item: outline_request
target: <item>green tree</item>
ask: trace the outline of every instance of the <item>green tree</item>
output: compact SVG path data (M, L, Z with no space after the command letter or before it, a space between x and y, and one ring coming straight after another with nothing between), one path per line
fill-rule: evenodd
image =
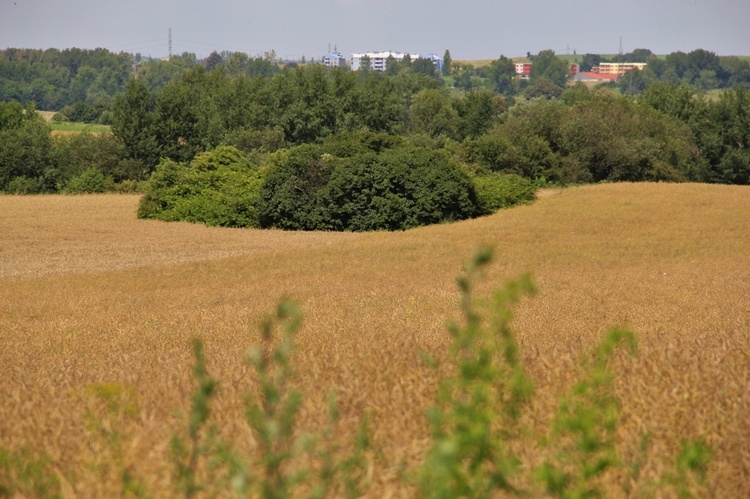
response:
M97 78L97 72L94 68L87 66L83 66L78 70L77 74L70 84L68 96L69 101L74 102L87 100L88 90Z
M705 71L714 73L711 75L707 74L703 75L714 80L717 73L721 72L720 58L714 53L701 49L697 49L686 54L686 69L683 76L689 83L696 84L704 88L712 88L710 85L716 84L712 81L706 84L701 84L702 74Z
M138 213L140 218L152 218L168 221L181 220L215 226L238 227L258 227L257 207L258 199L264 172L246 156L234 147L221 146L201 154L188 164L180 164L166 159L161 162L147 184L145 194L140 204Z
M458 62L455 62L451 64L452 70L452 74L454 78L454 87L466 90L470 90L475 86L472 77L476 75L476 70L472 65L466 64L462 64Z
M197 153L207 150L219 144L225 132L222 127L222 119L217 111L215 97L228 80L227 76L217 71L209 73L201 65L184 72L164 88L156 97L157 111L155 127L159 149L163 157L187 163L194 158Z
M479 208L473 183L463 170L440 151L410 146L387 149L378 153L369 153L358 155L341 162L332 172L328 189L328 199L336 222L344 230L364 231L371 230L402 230L425 225L468 218L478 214Z
M288 142L299 144L313 142L338 131L340 114L342 110L334 104L331 82L327 73L321 65L309 65L285 71L273 80L274 87L280 104L276 123L284 130Z
M561 88L565 86L569 75L569 70L567 62L558 58L553 50L543 50L538 53L534 60L531 68L530 77L532 83L541 78L545 78Z
M538 98L555 99L560 97L564 93L564 88L556 84L551 80L545 77L539 77L534 79L530 85L524 90L524 96L528 99Z
M411 69L414 74L421 74L432 77L437 77L436 73L435 64L432 60L425 58L420 57L415 60L411 65Z
M280 151L271 158L269 170L260 193L260 199L258 207L259 221L261 227L274 227L287 230L342 230L341 226L332 219L326 192L333 168L335 159L329 155L325 155L323 149L316 145L303 145L286 151Z
M217 51L213 51L207 58L205 62L206 70L211 72L215 68L219 67L223 64L223 60L221 55Z
M402 68L400 64L396 58L391 54L390 54L386 60L386 64L384 72L385 76L395 76L400 72Z
M441 152L412 146L389 147L389 142L376 137L367 138L369 151L360 152L347 146L347 157L336 157L327 151L341 150L337 140L323 146L304 145L274 155L262 189L259 210L261 226L293 230L402 230L423 225L467 218L478 214L476 195L471 180L461 168Z
M718 139L714 141L714 153L711 158L713 179L718 182L745 185L750 184L750 91L741 85L722 93L718 101L710 107L711 122L715 129L713 136Z
M351 97L348 128L353 130L364 129L375 132L397 133L403 129L403 115L405 111L402 99L398 93L396 84L393 78L384 78L376 74L371 74L362 80L360 84L353 88Z
M51 141L50 136L51 130L44 120L31 104L24 106L17 102L13 101L8 103L0 103L0 191L5 191L12 180L17 179L35 179L36 190L46 190L54 187L48 183L46 177L50 164Z
M447 48L443 57L443 62L441 71L443 76L450 76L452 68L452 60L450 52Z
M371 70L371 60L369 56L366 55L361 58L360 67L360 71L365 77Z
M744 84L746 87L750 87L750 62L735 56L720 57L721 70L720 74L723 74L722 86L733 87Z
M591 71L592 67L599 66L600 62L604 62L601 56L597 54L590 54L588 53L584 55L580 64L580 71Z
M466 137L475 138L487 132L495 123L499 115L507 109L507 104L503 98L494 94L488 90L485 89L481 90L474 90L465 94L463 98L455 101L454 106L458 114L459 120L458 126L461 137Z
M580 102L568 110L559 126L560 139L559 151L571 162L587 170L595 181L625 181L664 180L668 181L703 180L700 156L689 127L650 108L639 105L627 97L598 93L590 101Z
M112 131L124 144L126 158L141 164L139 177L145 176L155 167L160 157L161 151L157 141L156 117L155 113L156 107L155 101L145 84L135 79L131 79L127 85L125 93L117 96L112 107Z
M415 96L413 101L409 110L409 125L411 130L416 133L424 133L432 137L442 136L453 137L457 131L457 122L458 115L451 105L449 99L440 90L434 89L426 89L421 91Z
M516 88L513 82L515 75L515 67L513 61L502 55L498 59L491 62L485 70L488 80L488 85L491 90L502 95L511 95L515 94Z
M244 53L240 52L232 52L228 57L225 66L229 74L233 76L236 76L240 74L244 74L247 68L250 59L248 55Z
M142 163L126 157L124 145L120 139L112 134L95 135L87 133L53 136L51 155L55 176L55 181L58 186L64 187L71 179L80 175L87 170L95 170L117 182L121 182L125 180L138 180L143 178Z
M618 86L621 92L622 93L628 95L636 95L645 90L655 77L652 71L647 67L643 69L632 68L618 79Z

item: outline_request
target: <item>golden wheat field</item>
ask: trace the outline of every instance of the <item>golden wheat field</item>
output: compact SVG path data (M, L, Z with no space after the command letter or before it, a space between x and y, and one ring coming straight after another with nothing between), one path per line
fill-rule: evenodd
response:
M639 339L638 355L615 357L616 387L623 415L616 439L625 457L635 455L643 434L652 435L642 480L659 475L684 439L702 438L714 449L704 492L715 497L750 497L750 187L685 184L606 184L546 192L534 203L473 220L394 233L308 233L210 228L190 224L137 220L138 195L0 197L0 446L49 455L66 497L118 496L117 467L129 469L156 497L170 495L169 440L174 430L183 426L193 389L191 338L203 339L210 373L220 381L211 419L236 443L252 449L254 438L243 416L243 396L253 389L252 370L243 359L260 337L258 324L284 296L299 304L305 314L293 359L304 398L299 428L312 431L325 424L327 391L336 389L342 417L336 436L346 446L366 411L371 415L370 497L406 497L413 494L402 475L423 457L430 432L425 411L435 403L435 373L418 359L420 350L440 356L450 341L445 322L459 316L456 278L477 246L493 245L496 255L482 289L488 291L521 274L532 273L540 292L517 305L513 326L538 394L524 422L537 429L548 426L558 396L576 379L579 360L611 326L628 326ZM111 421L90 388L106 382L124 388L136 410ZM121 454L115 457L91 419L93 413L104 425L116 423L123 436Z

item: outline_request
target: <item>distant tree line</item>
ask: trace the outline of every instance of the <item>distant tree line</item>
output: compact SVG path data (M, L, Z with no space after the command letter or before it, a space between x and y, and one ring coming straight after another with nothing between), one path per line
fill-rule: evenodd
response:
M92 50L74 48L61 50L55 49L40 50L8 48L0 52L0 102L17 101L25 105L33 102L38 109L61 112L60 119L90 123L110 123L109 108L115 96L123 92L128 81L135 76L153 92L160 90L186 70L200 66L210 69L221 65L230 75L244 74L254 76L271 77L280 70L273 52L253 57L240 52L214 52L202 61L194 54L186 52L172 57L167 60L144 58L141 54L115 53L100 48Z
M15 100L25 105L33 101L38 109L62 111L61 118L87 122L109 122L109 109L114 96L123 92L130 77L136 77L152 92L159 91L187 70L202 66L208 71L219 69L231 76L245 75L252 78L273 78L283 67L273 51L254 56L239 52L213 52L203 60L188 52L163 60L144 57L140 54L113 53L105 49L50 49L44 50L8 48L0 52L0 102ZM648 49L636 49L629 53L610 57L594 54L562 58L550 50L544 50L535 55L528 53L527 58L533 62L531 78L527 80L516 79L512 59L502 56L481 67L452 60L449 51L444 54L442 74L436 75L434 64L430 60L405 57L403 61L390 60L384 75L394 76L412 73L435 77L442 76L449 86L464 90L485 89L508 97L521 95L530 98L536 96L558 97L564 88L568 75L568 59L578 62L582 71L587 71L603 62L646 62L646 69L620 80L621 90L633 94L638 93L654 80L694 86L699 90L732 88L739 84L750 86L750 61L736 56L719 56L712 52L701 49L658 56ZM286 63L292 68L297 63Z

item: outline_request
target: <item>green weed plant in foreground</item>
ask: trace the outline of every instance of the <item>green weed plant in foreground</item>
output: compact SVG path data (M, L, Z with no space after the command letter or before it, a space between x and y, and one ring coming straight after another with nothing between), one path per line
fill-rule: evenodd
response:
M492 251L482 248L468 265L466 275L459 279L463 320L449 325L452 340L447 362L441 364L424 355L439 374L439 394L436 406L427 413L434 434L421 466L403 474L403 487L417 496L439 498L512 496L578 498L607 496L614 492L625 497L663 496L693 497L708 494L704 484L712 451L702 442L686 441L671 467L650 483L640 476L648 451L648 435L644 436L639 454L630 461L623 458L616 439L620 405L613 388L612 356L621 347L634 356L636 339L631 331L616 328L606 333L600 345L581 361L579 380L559 400L550 426L543 435L525 425L523 416L531 407L535 393L533 379L526 373L511 326L512 306L537 288L529 275L506 284L487 301L476 297L474 291L492 257ZM221 430L211 423L211 402L221 384L208 373L202 343L195 339L193 376L197 385L184 428L176 430L172 439L171 495L190 497L358 497L370 492L373 461L366 416L347 452L332 444L339 417L334 393L329 394L329 420L322 430L314 434L300 432L296 420L304 398L295 386L292 356L295 335L303 320L299 308L285 300L262 326L262 342L247 355L257 381L255 393L246 395L245 417L255 436L256 447L248 452L221 438ZM148 497L144 479L131 475L123 450L128 434L118 429L121 422L137 413L136 396L117 384L102 384L90 387L89 394L96 398L99 413L89 412L90 426L101 441L101 458L91 469L114 495ZM59 497L72 488L50 461L22 450L15 453L0 447L0 496ZM535 465L521 459L530 452L543 458Z

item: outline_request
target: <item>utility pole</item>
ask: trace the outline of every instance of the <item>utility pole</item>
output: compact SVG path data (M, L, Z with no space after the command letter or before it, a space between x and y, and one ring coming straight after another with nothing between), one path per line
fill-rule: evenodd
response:
M622 37L620 37L619 50L619 61L617 62L622 62L623 56L623 50Z
M172 57L172 32L171 28L169 28L168 33L168 38L169 56L170 61Z

